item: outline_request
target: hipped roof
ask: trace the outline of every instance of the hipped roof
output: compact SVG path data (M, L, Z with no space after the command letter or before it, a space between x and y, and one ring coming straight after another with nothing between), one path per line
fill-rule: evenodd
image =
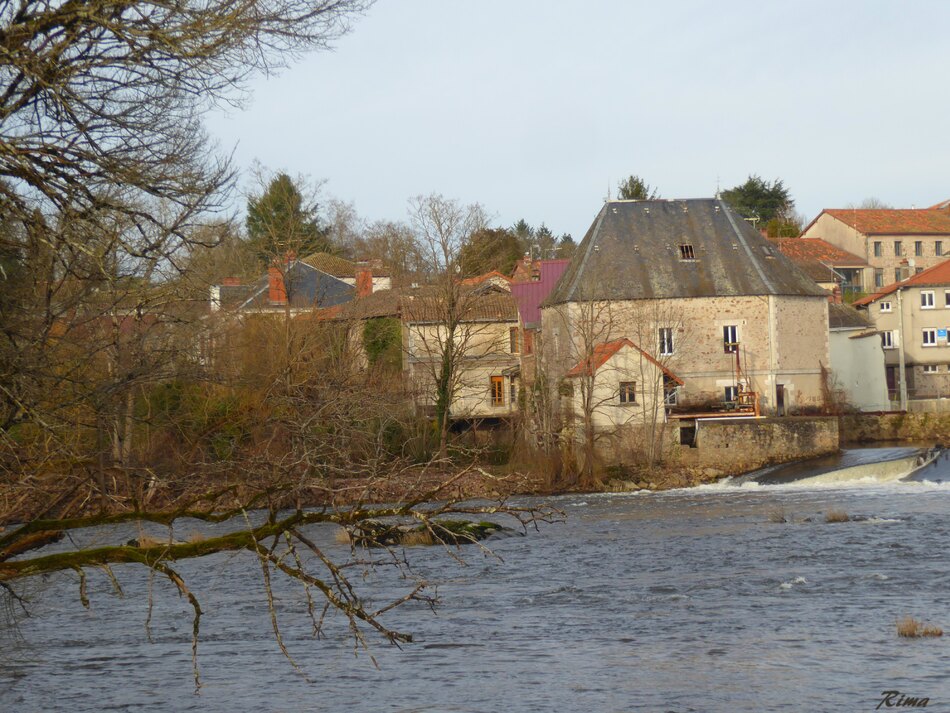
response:
M604 205L575 254L568 269L545 304L554 304L572 301L759 295L827 296L820 288L750 225L718 199L612 201ZM693 259L682 259L681 244L691 247Z

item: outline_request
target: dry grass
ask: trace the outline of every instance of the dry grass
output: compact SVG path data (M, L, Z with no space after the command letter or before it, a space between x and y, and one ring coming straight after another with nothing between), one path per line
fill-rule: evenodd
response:
M841 523L850 521L850 517L844 510L833 509L826 512L825 517L825 523Z
M401 538L401 544L405 546L430 546L436 543L432 533L427 530L409 530L404 533Z
M897 632L899 636L907 638L934 637L939 637L943 635L943 630L937 626L927 625L920 621L909 616L905 616L897 622Z

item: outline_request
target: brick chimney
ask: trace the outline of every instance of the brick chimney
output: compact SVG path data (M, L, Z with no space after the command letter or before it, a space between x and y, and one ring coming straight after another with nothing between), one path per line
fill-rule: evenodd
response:
M273 266L268 269L269 294L268 298L271 305L286 305L288 301L286 289L282 272L279 267Z
M356 295L358 299L372 294L373 290L373 280L371 268L365 267L361 267L356 269Z

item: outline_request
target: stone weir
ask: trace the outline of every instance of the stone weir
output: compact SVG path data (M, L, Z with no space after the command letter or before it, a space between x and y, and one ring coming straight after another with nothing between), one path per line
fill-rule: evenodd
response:
M703 418L680 422L678 444L675 454L684 465L713 467L728 473L747 472L771 464L810 458L837 452L839 448L839 435L838 420L834 417L787 417L762 418Z

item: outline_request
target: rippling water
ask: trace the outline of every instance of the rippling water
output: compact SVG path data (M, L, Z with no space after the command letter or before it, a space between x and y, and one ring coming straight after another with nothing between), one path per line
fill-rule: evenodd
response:
M342 625L331 627L325 640L311 640L301 591L286 585L277 591L285 640L309 680L292 670L272 639L257 561L246 555L220 555L178 565L205 608L198 656L204 686L195 696L190 663L190 609L165 582L157 581L151 644L144 633L146 576L136 567L115 568L126 594L115 598L106 576L90 575L90 611L80 606L76 578L64 575L31 584L32 615L4 634L0 679L0 710L545 711L872 711L886 689L930 699L930 710L950 710L950 638L907 640L896 637L895 620L909 614L950 629L950 458L945 457L909 482L881 482L870 471L847 483L830 483L820 475L828 469L906 455L907 449L846 451L841 462L811 464L695 489L655 494L576 496L556 499L569 518L528 535L490 541L501 562L467 548L464 568L436 548L411 550L417 572L438 583L442 603L434 614L419 605L396 610L388 623L414 633L417 641L399 650L370 638L378 669L364 653L355 657ZM366 583L380 595L399 591L400 582L384 571ZM826 525L824 512L841 509L859 520ZM332 548L332 533L316 527L311 534Z

